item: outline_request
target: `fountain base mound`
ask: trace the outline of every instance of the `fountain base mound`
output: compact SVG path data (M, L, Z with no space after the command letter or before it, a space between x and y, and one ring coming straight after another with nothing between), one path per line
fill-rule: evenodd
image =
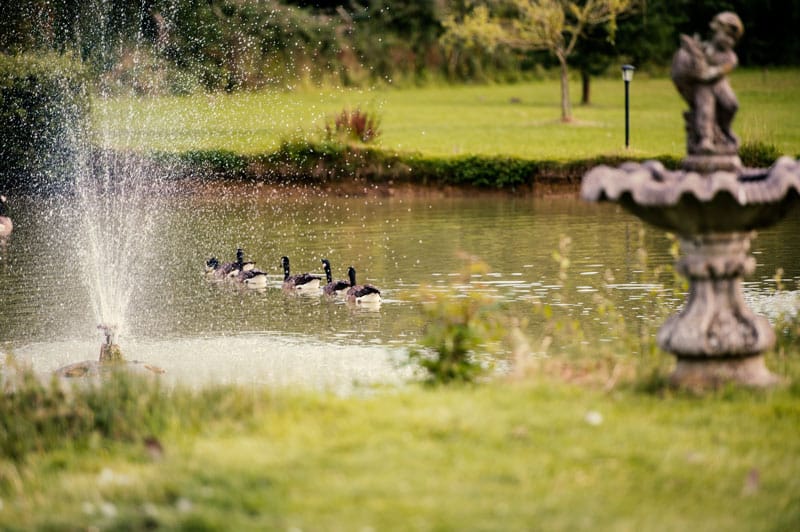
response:
M99 325L98 329L102 330L105 337L105 342L101 344L100 353L98 361L87 360L62 367L55 371L55 375L68 378L101 377L119 371L149 375L165 374L165 370L155 366L138 361L126 361L119 345L114 342L116 327L112 325Z
M729 155L706 155L690 154L685 157L682 162L682 167L684 170L702 173L711 173L717 171L740 172L743 167L741 160L737 154Z
M702 392L717 389L723 386L731 384L754 388L770 388L783 383L782 379L769 371L765 364L763 354L750 357L742 358L713 358L709 359L687 358L678 357L675 369L669 378L670 384L677 388L695 392Z
M141 375L147 375L151 376L164 374L165 370L156 366L139 361L125 361L105 362L88 360L67 365L56 370L55 374L60 377L67 378L98 378L110 375L121 371Z

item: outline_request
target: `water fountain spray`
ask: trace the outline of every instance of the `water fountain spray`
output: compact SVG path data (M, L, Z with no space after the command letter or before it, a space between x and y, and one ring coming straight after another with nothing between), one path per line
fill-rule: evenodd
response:
M153 244L154 231L160 224L158 201L168 193L167 176L172 172L168 165L154 162L148 158L116 147L114 139L127 136L122 144L132 144L135 129L112 127L110 117L125 110L113 105L114 92L102 85L93 99L96 114L105 118L97 121L91 135L82 135L78 128L67 126L67 139L72 155L70 174L72 180L70 208L74 214L76 233L73 239L96 323L105 338L100 350L99 363L125 363L117 341L129 332L133 299L144 281L147 268L158 261L156 254L159 247ZM96 14L99 40L91 42L110 65L118 48L114 32L106 28L116 14L115 7L102 2ZM128 124L139 123L154 118L135 106L128 106ZM147 72L143 70L137 53L129 74L142 82L139 86L147 86ZM139 11L139 28L149 12L142 2ZM136 40L144 41L141 33Z

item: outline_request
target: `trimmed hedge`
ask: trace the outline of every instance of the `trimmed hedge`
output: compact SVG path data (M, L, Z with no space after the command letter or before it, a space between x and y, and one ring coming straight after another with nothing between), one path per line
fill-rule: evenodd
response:
M347 145L336 143L310 143L302 141L285 142L276 152L256 155L246 155L224 150L205 150L158 156L163 160L180 163L185 172L206 177L285 183L320 184L354 179L375 183L407 183L423 185L473 187L483 189L508 190L539 185L579 185L582 176L591 168L601 164L616 166L633 159L622 156L600 156L593 158L565 161L541 161L502 156L486 156L470 155L448 158L423 156L415 153L403 154L355 144ZM755 142L746 144L741 149L740 156L745 166L753 168L771 167L780 154L774 146ZM680 168L681 159L674 156L656 157L669 169Z
M0 188L52 186L62 180L74 163L75 154L88 140L89 97L81 63L66 56L55 54L37 55L0 56Z
M158 158L195 176L281 183L316 184L341 182L352 179L375 183L407 183L423 185L471 187L498 190L512 190L522 187L559 184L578 185L582 176L592 167L600 164L619 165L626 159L619 157L602 157L571 161L539 161L503 156L480 156L472 155L450 158L428 157L417 154L401 154L364 146L329 143L314 144L299 141L285 143L275 152L256 155L245 155L223 150L192 151L179 154L160 154ZM668 167L677 168L680 162L676 157L661 157L662 162Z

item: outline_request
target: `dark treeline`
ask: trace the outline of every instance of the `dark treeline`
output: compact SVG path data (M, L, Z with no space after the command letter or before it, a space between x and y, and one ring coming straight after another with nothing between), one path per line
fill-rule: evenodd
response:
M462 13L475 3L470 0L96 0L13 0L5 4L0 22L0 52L11 55L26 52L58 51L78 57L108 87L131 88L144 92L191 92L197 90L231 90L302 84L366 85L378 83L421 83L432 79L456 81L517 80L536 76L553 61L546 54L471 50L467 53L446 49L440 41L446 15ZM661 69L668 64L681 33L706 33L710 17L722 10L735 10L744 21L745 35L737 50L744 66L798 65L800 56L800 0L647 0L636 10L621 17L613 43L602 28L589 34L571 63L586 75L597 75L613 65L629 61L641 69Z

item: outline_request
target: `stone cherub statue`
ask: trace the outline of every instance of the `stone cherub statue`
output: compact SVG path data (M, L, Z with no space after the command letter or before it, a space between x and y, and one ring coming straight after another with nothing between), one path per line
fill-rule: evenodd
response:
M731 131L731 125L738 108L738 102L726 76L738 65L738 59L732 48L743 35L743 26L739 17L733 12L723 12L716 15L710 23L712 34L710 41L702 41L696 36L681 35L681 45L673 59L671 76L678 91L691 108L684 115L686 123L688 161L719 156L713 164L717 166L739 166L738 157L739 138ZM722 159L730 159L727 165Z

